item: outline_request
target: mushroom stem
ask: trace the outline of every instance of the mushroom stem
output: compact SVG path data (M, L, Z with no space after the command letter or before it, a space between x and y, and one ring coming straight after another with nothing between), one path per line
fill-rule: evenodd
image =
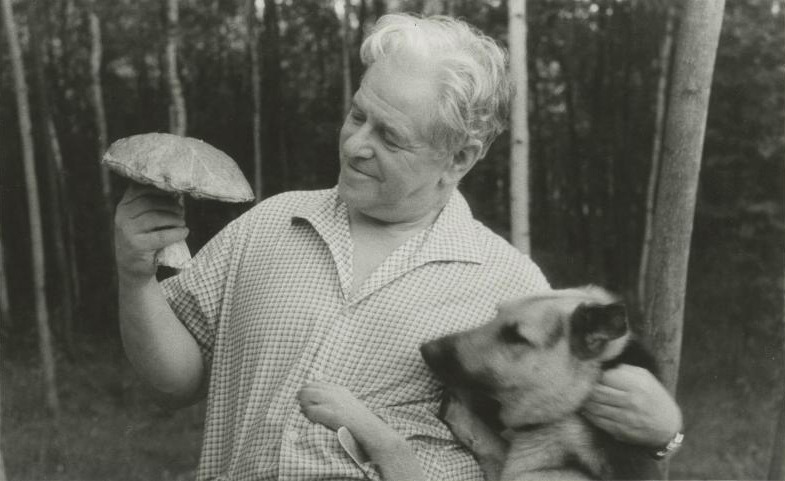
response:
M183 240L170 245L163 248L156 253L155 260L157 265L162 265L178 269L182 269L191 258L190 251L185 241ZM178 194L177 199L180 204L184 208L185 204L183 195Z

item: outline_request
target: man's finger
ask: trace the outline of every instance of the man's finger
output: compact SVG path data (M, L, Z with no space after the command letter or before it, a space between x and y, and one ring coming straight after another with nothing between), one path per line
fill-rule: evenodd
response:
M175 192L166 191L149 184L141 184L137 182L131 182L122 197L129 199L147 195L162 195L170 197L177 197L180 195Z
M587 420L597 427L605 431L610 431L616 428L618 424L615 420L599 415L593 413L587 410L583 410L582 413Z
M138 236L141 244L142 243L151 250L157 250L180 241L185 240L189 232L189 229L184 227L179 227L177 228L169 228L145 233Z
M592 415L617 422L620 421L621 415L623 411L617 407L605 404L590 401L584 404L583 411Z
M180 216L164 211L151 211L137 218L134 223L135 230L141 233L147 233L164 229L185 227L185 220Z
M145 195L141 195L129 200L121 201L117 209L125 212L127 216L132 218L150 210L164 210L179 214L184 214L184 206L178 199L165 195L165 193L158 192Z
M619 407L625 407L628 403L628 397L626 392L603 384L597 384L590 393L588 400L592 402Z
M650 372L640 367L623 364L617 367L605 371L601 377L599 383L606 386L620 390L625 391L629 390L630 386L639 383L642 376L651 376Z

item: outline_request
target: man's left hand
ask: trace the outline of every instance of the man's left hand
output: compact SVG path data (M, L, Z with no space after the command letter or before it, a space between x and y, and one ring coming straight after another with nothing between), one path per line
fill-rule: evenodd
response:
M593 390L583 410L584 416L595 425L621 441L633 444L656 447L663 446L682 428L682 417L681 412L675 401L662 384L648 370L638 367L624 364L615 368L607 370Z

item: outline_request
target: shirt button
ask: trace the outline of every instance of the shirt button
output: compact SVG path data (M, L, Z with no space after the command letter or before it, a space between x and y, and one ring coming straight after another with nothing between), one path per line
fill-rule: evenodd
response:
M299 438L299 434L296 430L292 429L292 430L287 431L286 436L292 443L297 442Z

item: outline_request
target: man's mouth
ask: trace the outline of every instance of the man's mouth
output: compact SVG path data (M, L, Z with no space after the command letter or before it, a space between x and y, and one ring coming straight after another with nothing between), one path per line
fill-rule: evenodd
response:
M348 165L349 169L361 175L366 177L375 178L375 176L359 168L350 162L347 162L347 167Z

